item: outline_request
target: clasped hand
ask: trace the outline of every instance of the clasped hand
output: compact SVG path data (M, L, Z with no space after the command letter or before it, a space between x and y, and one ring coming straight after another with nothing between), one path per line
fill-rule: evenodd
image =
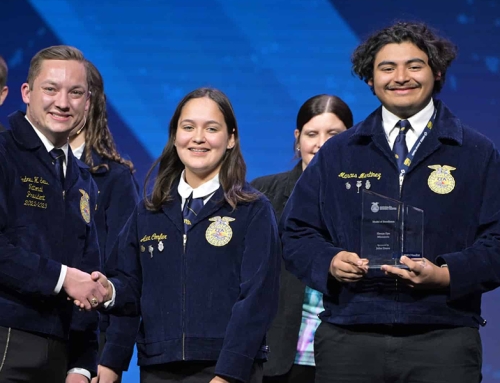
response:
M98 272L91 273L92 275L75 268L68 267L67 270L66 276L63 283L63 288L69 299L74 301L74 303L82 309L89 311L97 308L105 302L110 300L112 296L112 288L106 277L102 274Z

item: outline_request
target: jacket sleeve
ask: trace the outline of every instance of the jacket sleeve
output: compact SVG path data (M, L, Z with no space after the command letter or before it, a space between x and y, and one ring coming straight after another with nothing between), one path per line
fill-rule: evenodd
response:
M120 317L113 315L109 315L109 325L106 330L106 342L99 360L99 364L109 367L116 371L127 371L133 352L137 333L140 321L140 316L124 317ZM139 201L138 188L135 179L128 169L124 169L113 181L113 187L111 193L111 201L106 211L106 228L107 232L106 249L111 251L120 231L123 227Z
M275 215L270 203L266 201L253 216L246 232L240 275L240 291L238 299L232 309L231 317L227 326L222 349L215 368L215 374L244 381L249 379L254 361L263 343L271 322L277 312L281 247L279 239Z
M114 306L106 312L112 315L127 316L136 316L140 314L140 300L142 288L142 268L139 257L139 241L137 231L138 209L137 206L120 233L116 242L106 262L105 268L106 274L115 287L116 295Z
M500 286L500 199L499 195L500 185L500 156L497 150L492 150L485 172L482 201L479 213L479 223L475 241L471 246L459 252L450 253L439 256L437 260L438 264L447 264L450 275L450 288L449 293L450 300L457 300L472 294L481 294Z
M140 316L122 317L111 315L110 318L110 324L106 331L106 341L98 364L111 368L117 373L128 370L133 353L137 334L140 322Z
M98 330L99 315L96 311L89 312L83 311L73 308L73 315L71 325L69 343L69 363L68 370L74 368L82 368L90 371L92 376L95 376L97 372ZM91 209L92 217L91 224L88 230L85 249L83 256L79 259L75 259L75 267L83 271L90 273L97 270L101 270L101 261L97 236L97 232L93 218L97 193L97 189L94 184L93 200L91 202Z
M41 256L39 254L31 252L23 248L21 244L13 244L9 239L8 231L13 229L8 226L9 216L8 195L9 197L11 183L16 182L16 180L9 179L9 174L5 166L7 162L3 156L0 156L0 265L0 285L4 288L10 289L22 295L28 295L48 297L53 294L61 272L61 263L55 261Z
M336 235L332 232L333 228L326 228L323 209L325 197L324 193L327 174L324 169L323 163L324 159L320 150L315 156L298 181L286 205L280 220L280 230L283 247L283 252L286 268L300 280L310 287L328 296L329 290L336 281L329 273L330 264L332 259L336 254L344 249L335 246L333 240ZM331 196L327 198L335 198Z

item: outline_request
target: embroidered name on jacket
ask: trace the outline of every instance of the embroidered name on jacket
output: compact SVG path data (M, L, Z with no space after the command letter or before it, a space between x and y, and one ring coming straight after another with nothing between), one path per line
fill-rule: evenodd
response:
M26 199L24 202L24 206L39 208L43 209L47 209L47 205L46 198L44 190L44 186L49 184L43 177L35 176L32 177L25 176L21 177L21 182L27 185L27 190Z
M380 180L382 176L381 173L377 173L370 171L371 172L356 174L358 173L351 173L341 172L338 176L338 177L347 179L352 178L366 179L367 178L375 178L378 180Z
M139 241L142 243L149 241L157 240L159 241L167 239L167 235L162 233L156 234L158 233L154 233L150 235L144 235L142 239Z
M382 174L377 172L369 171L370 172L356 173L342 172L338 174L339 178L347 179L345 186L346 190L351 190L352 187L359 195L361 189L363 188L369 190L372 186L370 179L371 178L373 182L376 178L377 181L382 178Z

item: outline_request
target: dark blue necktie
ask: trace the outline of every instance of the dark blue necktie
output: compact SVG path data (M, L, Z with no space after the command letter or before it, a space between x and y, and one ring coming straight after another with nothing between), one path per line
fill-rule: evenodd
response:
M61 183L61 185L64 185L64 174L63 165L65 157L65 155L62 149L58 149L54 148L49 153L53 159L52 163L54 164L55 168L56 174Z
M199 212L200 212L204 205L203 202L203 197L193 198L191 193L191 195L186 202L183 211L185 233L187 233L189 227L191 226Z
M411 126L408 120L400 120L397 124L400 130L398 135L394 143L393 150L393 154L394 152L396 158L399 170L402 170L404 162L408 154L408 149L406 143L406 135L407 131L411 128Z

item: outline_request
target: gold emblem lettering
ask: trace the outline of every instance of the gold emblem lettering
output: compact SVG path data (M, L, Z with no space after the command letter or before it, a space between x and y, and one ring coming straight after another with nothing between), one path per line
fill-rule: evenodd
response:
M378 180L380 180L382 176L381 173L378 173L371 171L367 172L364 172L359 174L355 173L350 173L342 172L338 174L338 177L341 178L345 179L354 178L364 179L369 178L375 178Z
M140 240L141 244L142 243L149 241L155 240L159 241L168 239L167 238L167 235L162 233L154 233L150 235L144 235Z

